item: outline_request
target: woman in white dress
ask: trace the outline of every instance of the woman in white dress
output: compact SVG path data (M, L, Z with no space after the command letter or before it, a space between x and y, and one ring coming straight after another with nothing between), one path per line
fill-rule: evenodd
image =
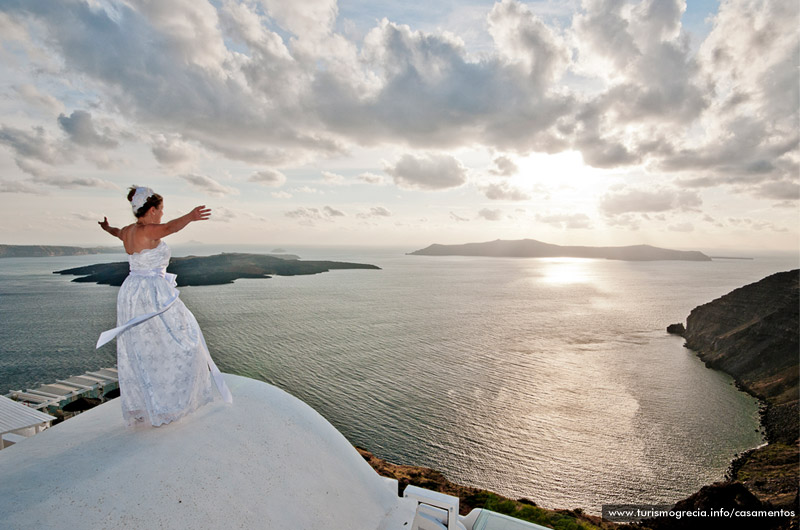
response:
M199 205L187 214L162 224L163 198L146 187L131 187L128 197L137 221L120 229L110 226L106 218L99 224L106 232L122 240L130 265L130 273L119 290L117 302L117 328L102 333L97 348L117 337L117 361L123 418L131 426L148 423L157 426L179 419L214 399L213 385L225 401L232 402L231 394L210 355L197 321L179 298L174 275L166 272L171 253L163 238L181 230L194 221L208 220L211 210Z

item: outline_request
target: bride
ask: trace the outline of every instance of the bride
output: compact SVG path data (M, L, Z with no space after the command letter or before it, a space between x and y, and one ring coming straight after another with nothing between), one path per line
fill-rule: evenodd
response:
M101 334L97 348L117 337L117 363L123 418L131 426L148 423L158 426L178 419L214 399L214 384L225 401L232 402L231 394L210 355L197 321L179 298L174 275L166 272L171 253L163 238L183 229L191 222L209 219L211 211L203 206L196 207L190 213L162 224L163 198L148 187L130 187L128 198L137 221L120 229L110 226L106 217L99 224L106 232L122 240L130 265L130 273L119 290L117 302L117 327Z

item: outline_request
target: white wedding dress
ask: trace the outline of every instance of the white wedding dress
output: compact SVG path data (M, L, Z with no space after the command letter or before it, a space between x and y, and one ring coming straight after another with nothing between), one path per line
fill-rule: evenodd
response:
M129 255L130 273L119 290L117 302L117 328L102 333L97 347L117 337L117 363L123 417L128 425L150 424L156 426L175 421L215 398L213 387L215 384L224 401L232 402L231 394L211 357L196 319L178 297L174 274L165 273L171 254L168 246L162 241L156 248Z

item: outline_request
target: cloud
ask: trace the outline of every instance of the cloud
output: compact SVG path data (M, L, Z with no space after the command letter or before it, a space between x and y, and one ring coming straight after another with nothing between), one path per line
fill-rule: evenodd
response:
M764 183L757 188L756 194L761 197L772 199L790 201L796 201L800 200L800 183L795 179L791 180L788 179Z
M433 190L440 190L458 187L466 183L466 168L452 156L431 154L423 157L415 157L406 153L392 166L387 166L384 170L393 177L396 184L400 187L410 189Z
M2 125L0 129L0 143L9 146L15 154L18 160L31 160L45 163L49 165L55 165L71 159L70 154L60 145L50 138L42 127L34 127L31 132ZM20 166L24 170L30 173L24 167Z
M293 196L289 193L284 191L281 191L277 192L271 192L271 196L272 196L279 199L287 199L292 197Z
M482 189L486 197L491 200L497 200L520 201L528 200L532 197L526 193L505 183L492 183Z
M111 149L115 148L119 145L117 141L111 138L109 130L106 128L101 135L95 127L91 114L83 110L75 110L69 117L62 113L58 118L58 123L63 131L67 133L71 141L81 146L91 148Z
M314 188L307 186L301 186L303 187L295 188L293 191L302 193L315 194L321 193L319 189Z
M250 176L248 180L251 182L255 182L270 187L279 187L285 184L287 179L285 175L279 171L270 169L257 172Z
M494 159L495 168L490 170L489 172L494 175L499 176L512 176L518 172L518 166L509 158L505 156L501 156Z
M702 205L702 200L698 194L692 191L663 188L650 191L638 189L617 190L606 193L599 202L600 211L607 216L618 216L622 214L664 212L675 210L680 210L684 211L695 210Z
M547 224L563 229L589 229L593 227L590 218L585 214L569 214L563 213L561 214L550 214L546 215L540 214L536 214L536 221Z
M486 220L493 221L497 221L502 218L502 214L501 210L497 209L481 209L478 213L477 217Z
M158 162L163 166L175 169L188 167L196 159L198 154L197 149L189 143L182 140L176 135L167 135L162 134L154 136L152 142L151 151Z
M233 194L239 194L237 189L225 186L208 176L190 173L190 174L179 175L181 178L196 188L211 196L220 197Z
M480 54L472 53L461 38L444 30L422 31L383 18L365 32L338 34L338 7L333 0L288 3L272 0L257 2L131 1L108 7L96 2L5 2L0 9L3 36L23 44L16 53L44 78L56 69L75 93L91 94L103 112L146 136L165 135L152 145L158 163L170 168L192 162L187 145L212 151L230 159L279 167L348 152L354 145L437 150L474 146L520 155L579 150L586 163L603 169L636 164L657 172L682 173L698 185L725 186L733 193L763 198L776 195L779 182L792 182L799 170L797 37L798 3L760 0L723 2L710 20L711 31L702 43L693 42L681 23L686 7L685 0L593 0L584 2L572 20L555 23L536 15L522 1L502 0L486 11L486 24L491 40ZM41 174L35 163L66 164L75 156L45 134L12 127L10 122L0 129L0 142L13 152L19 166ZM423 166L435 165L432 158L406 155L386 170L398 186L416 189L448 189L465 183L465 170L428 173ZM107 149L123 138L97 125L83 109L59 120L74 145ZM13 90L26 104L61 112L57 91L43 83L16 82ZM504 177L516 171L509 156L497 157L489 173Z
M229 208L217 206L213 210L213 214L210 219L211 221L218 222L229 223L234 220L238 217L237 213Z
M368 172L358 175L358 179L369 184L378 185L382 185L386 183L386 178L383 176Z
M329 217L341 217L346 215L345 213L339 210L337 210L329 206L325 206L323 210L324 214Z
M328 185L344 185L346 180L344 176L330 172L326 171L322 171L323 182Z
M458 222L469 222L469 219L460 216L451 211L449 214L451 219Z
M356 216L363 219L369 218L380 217L389 217L392 215L390 211L384 207L379 206L377 207L372 207L368 212L364 213L360 213Z
M50 175L51 176L34 176L33 181L40 184L44 184L64 189L92 188L109 189L117 190L119 187L113 183L102 179L90 177L70 177Z
M29 83L25 83L20 85L15 85L11 88L25 101L35 108L42 108L54 113L59 113L63 111L64 105L57 99L51 95L41 91L34 85Z
M20 193L33 194L37 195L42 194L42 190L24 181L16 181L0 180L0 193Z
M329 206L325 206L322 210L315 208L309 208L301 207L283 214L288 218L297 220L300 224L308 226L315 226L316 222L322 221L331 222L334 217L346 216L344 213Z
M323 219L323 215L318 208L307 208L301 207L294 210L285 213L286 217L303 221L308 221L319 220Z
M570 53L563 41L553 30L548 27L524 5L514 0L503 0L494 5L488 16L489 32L495 42L498 52L504 61L520 67L531 82L540 85L546 85L560 77L569 63Z
M694 224L687 222L683 222L685 223L680 223L675 225L671 225L667 228L671 231L676 232L681 232L686 233L694 231Z

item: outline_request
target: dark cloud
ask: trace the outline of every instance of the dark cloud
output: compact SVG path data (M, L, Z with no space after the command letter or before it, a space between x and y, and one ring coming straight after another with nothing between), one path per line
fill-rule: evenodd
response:
M447 155L437 155L433 154L418 158L406 153L392 166L387 166L384 170L393 177L396 184L400 187L412 189L433 190L440 190L458 187L466 183L466 169L454 157Z
M111 138L108 129L104 130L102 134L97 131L94 124L90 113L83 110L76 110L69 117L62 113L58 118L58 124L68 135L71 141L83 147L107 149L112 149L118 147L118 142Z

